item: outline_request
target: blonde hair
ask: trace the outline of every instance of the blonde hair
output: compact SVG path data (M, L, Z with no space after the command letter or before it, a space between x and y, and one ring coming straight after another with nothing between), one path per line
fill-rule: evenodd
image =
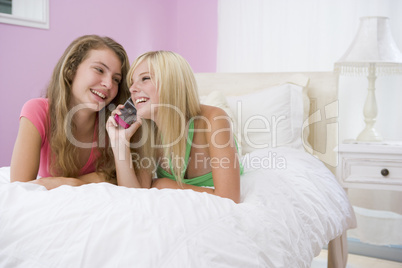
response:
M125 82L129 66L128 57L123 47L112 39L108 37L102 37L95 35L85 35L74 40L67 48L55 67L46 93L49 103L48 119L50 122L47 130L52 154L50 166L50 173L54 176L76 177L79 174L80 168L77 155L77 147L72 144L67 137L67 129L71 126L73 133L76 128L73 122L69 123L67 116L69 109L69 103L72 96L71 90L74 77L79 66L88 56L90 51L102 49L110 49L116 54L121 63L121 67L122 81L119 85L119 89L117 95L110 103L116 105L124 102L129 96L128 86ZM98 150L100 154L96 164L96 170L105 173L107 178L112 179L115 177L114 172L114 164L112 152L107 143L105 131L105 121L99 120L98 128L103 131L97 131ZM106 120L110 114L109 109L104 108L106 113Z
M147 62L151 76L151 80L155 85L159 94L159 103L157 117L158 127L152 122L146 121L143 128L143 135L148 132L149 139L143 149L143 157L156 157L154 149L152 145L152 141L156 141L156 145L162 145L164 149L164 156L168 159L179 159L182 161L173 161L173 171L177 181L181 184L184 176L185 166L181 165L184 161L187 143L187 136L183 136L186 132L186 126L190 120L199 115L201 111L197 85L195 79L193 72L189 64L183 57L176 53L168 51L152 51L140 55L132 65L128 74L127 79L129 87L133 84L132 79L133 74L138 65L145 61Z

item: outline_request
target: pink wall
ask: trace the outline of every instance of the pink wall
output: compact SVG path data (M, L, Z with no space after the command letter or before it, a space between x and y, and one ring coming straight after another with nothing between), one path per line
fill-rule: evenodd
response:
M42 96L55 64L69 43L78 36L86 34L94 34L110 36L123 45L126 49L131 63L141 52L160 49L176 51L188 59L195 72L216 72L217 12L217 0L198 1L194 0L150 0L146 1L138 0L127 1L123 0L108 1L104 0L71 0L69 1L50 1L50 30L45 30L4 24L0 23L0 89L2 104L0 108L0 167L10 165L12 150L18 130L18 120L21 107L29 99Z
M194 0L178 0L177 16L176 19L178 26L177 36L178 52L189 61L195 72L216 72L217 37L218 32L217 23L218 14L217 9L217 4L218 0L208 0L204 1Z

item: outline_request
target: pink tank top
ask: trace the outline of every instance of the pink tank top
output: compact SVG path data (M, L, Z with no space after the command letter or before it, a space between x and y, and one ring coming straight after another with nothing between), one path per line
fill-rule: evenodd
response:
M36 99L32 99L26 102L23 107L21 111L20 118L24 117L34 124L40 135L42 141L41 145L40 160L39 169L38 173L39 177L51 177L50 170L50 159L51 155L50 144L47 136L46 129L49 125L47 121L47 116L49 107L48 103L48 99L44 98L38 98ZM94 172L95 170L95 162L99 155L98 151L96 147L92 147L90 155L88 160L84 167L80 170L79 175L82 175ZM96 136L94 132L94 140ZM95 127L95 133L97 128Z

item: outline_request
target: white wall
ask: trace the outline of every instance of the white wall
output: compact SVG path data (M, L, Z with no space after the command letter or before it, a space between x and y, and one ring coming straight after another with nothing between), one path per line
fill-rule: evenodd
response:
M282 0L219 0L217 71L222 72L276 72L299 71L332 71L334 63L344 54L351 43L357 31L359 24L359 18L365 16L385 16L390 18L391 29L398 47L402 50L402 1L398 0ZM340 141L347 139L354 139L364 127L363 107L366 96L368 83L365 77L347 77L341 76L339 86L340 123L339 132ZM402 122L397 115L402 115L402 105L399 104L402 99L402 76L382 77L377 79L377 86L378 118L376 127L386 140L402 140Z

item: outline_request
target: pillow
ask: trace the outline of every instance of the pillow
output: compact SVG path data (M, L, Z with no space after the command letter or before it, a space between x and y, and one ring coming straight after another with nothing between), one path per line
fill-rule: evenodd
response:
M295 84L288 83L269 88L250 94L238 96L228 96L227 101L229 106L235 115L235 121L238 125L237 132L238 141L241 145L243 154L249 153L257 149L271 147L286 146L296 148L302 148L301 132L303 122L304 106L303 87Z

